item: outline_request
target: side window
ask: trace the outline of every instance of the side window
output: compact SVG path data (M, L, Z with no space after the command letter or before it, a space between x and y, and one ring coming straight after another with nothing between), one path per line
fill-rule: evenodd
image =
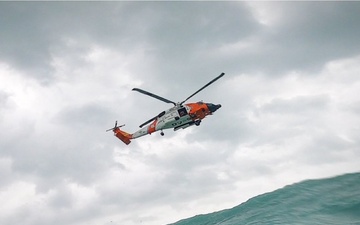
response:
M179 116L181 117L187 115L187 112L185 107L178 109Z

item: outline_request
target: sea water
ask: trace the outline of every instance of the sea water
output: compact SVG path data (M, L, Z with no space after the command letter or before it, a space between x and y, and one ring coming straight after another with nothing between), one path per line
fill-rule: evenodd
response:
M326 179L312 180L305 181L284 187L275 191L257 196L233 208L220 211L204 215L200 215L174 223L173 225L240 225L279 224L308 225L360 225L360 173L352 173Z

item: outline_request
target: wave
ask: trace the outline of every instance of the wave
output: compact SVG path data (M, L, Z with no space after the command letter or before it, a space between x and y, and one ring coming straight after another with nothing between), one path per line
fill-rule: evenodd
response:
M360 225L360 173L352 173L325 179L309 180L289 185L275 191L257 196L233 208L203 215L198 215L191 218L181 220L171 225L237 225L242 224L246 225L265 224L289 224L300 225L304 224L311 225Z

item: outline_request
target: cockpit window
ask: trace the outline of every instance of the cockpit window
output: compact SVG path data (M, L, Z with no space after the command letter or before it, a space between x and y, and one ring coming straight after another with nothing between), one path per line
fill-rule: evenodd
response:
M179 116L181 117L187 115L187 111L185 107L178 109Z

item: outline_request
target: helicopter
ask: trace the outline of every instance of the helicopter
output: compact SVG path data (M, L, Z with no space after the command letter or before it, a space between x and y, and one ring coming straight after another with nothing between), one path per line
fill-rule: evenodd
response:
M117 126L117 120L114 127L105 131L113 131L115 136L127 145L131 143L131 140L141 137L148 134L151 134L157 131L160 131L161 136L165 136L163 130L173 128L175 132L180 129L184 129L194 125L199 126L201 122L206 116L211 115L220 108L221 108L221 104L205 103L201 101L194 103L189 103L183 104L195 95L216 81L225 75L225 73L221 73L220 75L215 78L181 102L175 102L162 97L147 91L137 88L133 88L132 91L136 91L154 98L164 102L173 104L174 106L162 112L150 119L140 125L140 129L134 133L130 134L119 128L125 126L125 124Z

